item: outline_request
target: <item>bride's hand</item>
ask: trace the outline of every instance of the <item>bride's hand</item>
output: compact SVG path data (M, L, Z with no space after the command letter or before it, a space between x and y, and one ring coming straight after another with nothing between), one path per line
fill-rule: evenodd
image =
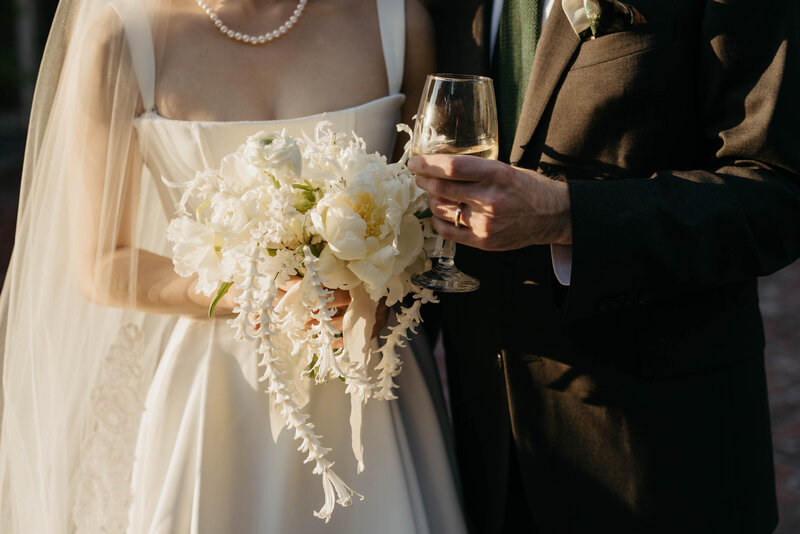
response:
M339 331L343 331L343 317L351 301L349 290L335 289L333 292L333 298L328 304L328 308L336 310L331 324ZM385 304L386 298L380 300L376 309L375 322L371 336L373 340L388 322L389 309ZM301 277L293 276L278 290L282 297L289 289L301 280ZM334 348L343 348L343 341L340 339L334 343ZM305 327L309 328L317 322L313 320L309 320Z
M328 308L336 310L331 323L340 333L343 329L343 317L351 301L349 290L335 289L333 292L333 297L328 303ZM288 290L301 281L301 278L297 276L292 276L277 290L282 298ZM334 348L343 348L343 342L341 338L333 343ZM305 325L307 330L317 322L314 320L309 320Z

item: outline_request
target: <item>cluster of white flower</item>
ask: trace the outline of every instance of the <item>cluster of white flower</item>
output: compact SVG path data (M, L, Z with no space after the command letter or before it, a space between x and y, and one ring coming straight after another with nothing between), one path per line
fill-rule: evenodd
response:
M181 215L169 223L168 238L172 243L175 271L182 276L198 276L197 291L220 299L229 288L234 287L237 318L230 321L239 340L256 340L266 387L272 403L271 414L292 430L323 480L326 504L315 514L328 521L336 502L346 506L354 492L334 472L308 415L302 412L304 396L295 392L312 377L317 384L332 378L343 380L351 398L353 449L361 471L363 467L363 447L360 440L360 411L369 398L393 399L394 379L401 367L396 348L403 345L420 320L419 304L433 300L432 292L415 287L410 276L426 269L425 239L432 233L425 220L417 218L427 208L424 195L405 166L407 154L398 163L389 164L383 155L367 153L364 141L356 136L331 131L329 123L320 122L312 135L296 139L283 133L257 133L222 161L219 169L200 172L188 183L179 207ZM340 334L331 324L333 312L328 306L334 288L355 291L377 303L383 298L390 307L412 293L414 304L398 313L398 320L378 352L383 356L370 375L369 357L332 346ZM303 278L278 301L278 291L293 275Z

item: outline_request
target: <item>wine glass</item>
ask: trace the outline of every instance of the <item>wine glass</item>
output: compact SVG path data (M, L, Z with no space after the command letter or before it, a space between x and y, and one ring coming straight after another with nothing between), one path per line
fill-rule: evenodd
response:
M436 74L427 76L416 119L412 143L413 155L438 154L461 154L493 159L498 158L498 133L496 105L492 79L484 76L449 74ZM454 263L455 243L437 236L432 270L412 276L413 283L426 288L444 292L470 292L479 288L479 280L458 270Z

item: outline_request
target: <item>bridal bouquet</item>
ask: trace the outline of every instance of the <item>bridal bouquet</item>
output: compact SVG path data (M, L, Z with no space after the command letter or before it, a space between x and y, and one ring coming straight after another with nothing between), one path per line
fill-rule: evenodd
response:
M432 292L413 286L410 276L425 269L424 239L433 233L424 217L427 202L405 165L409 152L397 163L389 164L384 156L367 153L363 139L332 131L328 122L320 122L312 137L262 132L252 136L233 153L224 158L219 169L198 172L186 185L177 216L167 228L176 272L182 276L198 275L197 291L216 296L208 315L226 292L234 288L235 316L230 322L238 339L255 342L270 402L273 437L284 427L292 429L308 462L315 462L314 473L322 476L325 504L315 515L329 521L336 502L347 507L356 493L333 471L329 453L304 407L308 400L308 384L337 380L345 382L351 405L352 446L360 473L364 468L361 428L362 408L369 399L394 400L395 379L402 365L397 352L420 321L420 305L434 300ZM376 307L382 298L391 307L410 294L409 305L401 308L380 349L372 350L371 337ZM330 308L334 288L349 290L352 300L344 316L344 337L331 323L336 310ZM288 287L293 276L301 280ZM370 362L372 353L381 358Z

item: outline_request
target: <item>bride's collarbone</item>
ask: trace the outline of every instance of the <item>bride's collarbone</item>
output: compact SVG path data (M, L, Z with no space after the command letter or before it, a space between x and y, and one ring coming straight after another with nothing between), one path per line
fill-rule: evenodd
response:
M242 75L232 73L226 77L223 73L176 76L176 80L165 79L156 87L156 104L161 114L167 117L190 120L219 120L226 121L249 120L277 120L311 115L323 112L349 108L386 96L388 91L384 73L376 74L362 71L347 72L343 75L337 72L327 72L308 64L306 72L296 72L292 69L281 70L282 74L266 80L258 74Z
M388 95L388 85L377 20L372 21L373 31L365 30L364 23L370 19L360 14L352 17L318 16L310 9L301 22L282 38L262 46L253 46L233 41L205 26L202 19L190 19L176 28L161 59L156 85L156 104L161 114L173 118L192 120L266 120L291 118L351 107Z

